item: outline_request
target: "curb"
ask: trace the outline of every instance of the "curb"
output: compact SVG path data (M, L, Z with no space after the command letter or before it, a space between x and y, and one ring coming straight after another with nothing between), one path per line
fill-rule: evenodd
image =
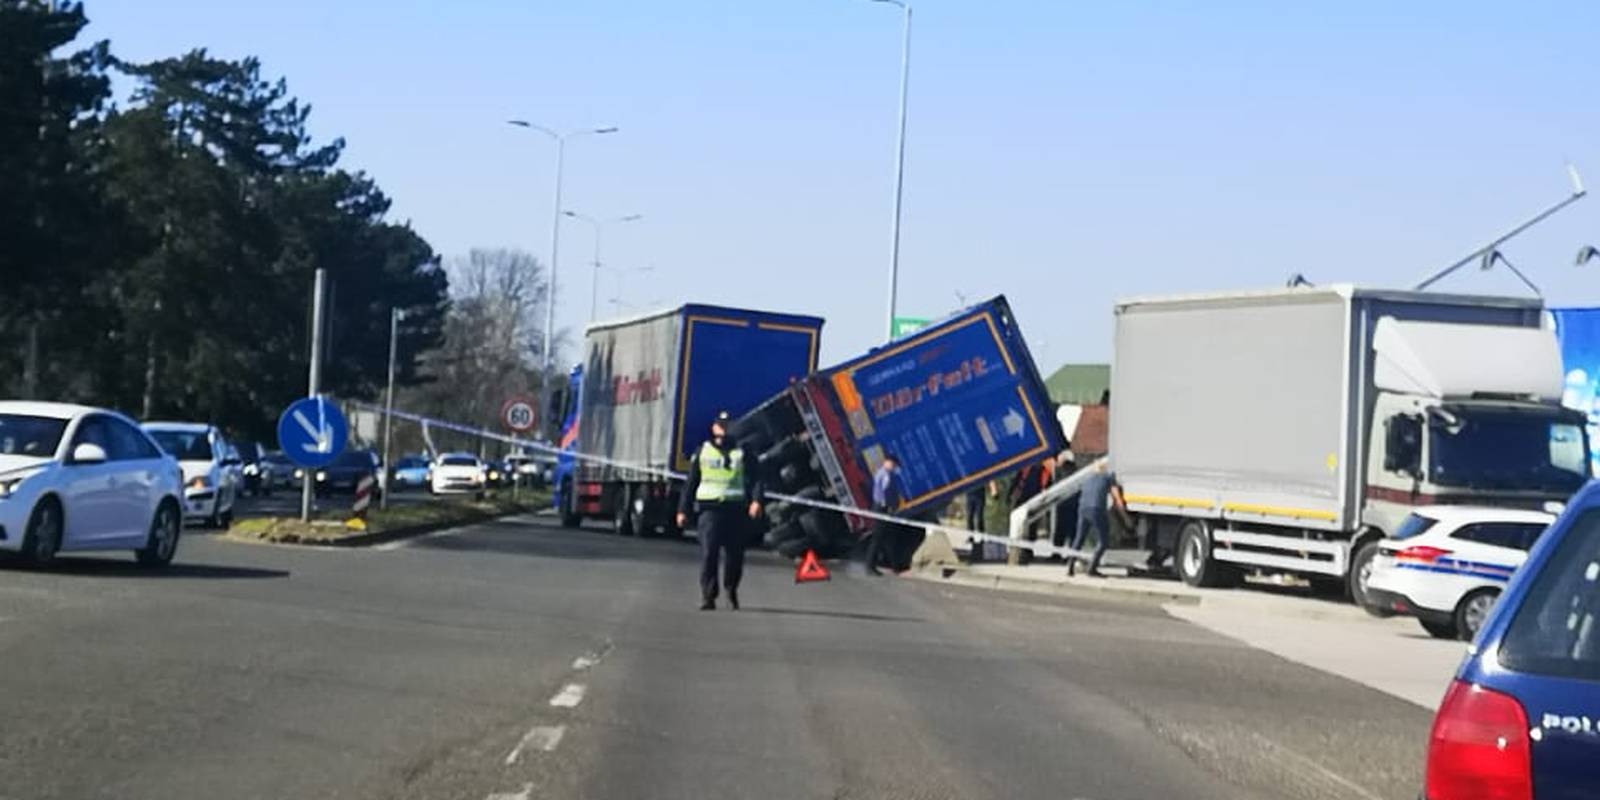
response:
M268 538L245 536L236 537L225 532L222 537L235 541L251 543L320 548L352 549L366 547L421 536L439 531L475 525L492 520L537 513L536 509L524 509L501 514L489 513L477 514L452 520L417 525L369 533L360 533L334 539L311 539L292 535L280 538Z
M1164 590L1140 586L1117 585L1115 577L1091 583L1060 580L1043 580L997 575L974 574L965 565L929 564L907 573L910 577L934 583L1003 591L1097 599L1123 599L1148 601L1160 604L1200 605L1204 598L1187 592Z

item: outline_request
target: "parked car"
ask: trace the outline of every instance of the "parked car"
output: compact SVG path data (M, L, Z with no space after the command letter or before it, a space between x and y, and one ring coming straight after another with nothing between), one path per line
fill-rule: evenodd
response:
M506 458L507 469L512 472L513 476L524 485L540 485L544 483L546 467L538 462L535 457L527 454L514 454Z
M409 488L421 488L429 485L430 471L430 463L426 458L419 456L408 456L397 461L392 472L392 485L397 491Z
M248 495L259 494L270 495L275 487L275 465L266 458L266 451L260 444L253 442L247 442L236 445L240 458L244 492Z
M231 524L236 503L243 484L241 463L237 452L216 427L202 423L172 422L146 422L142 427L166 452L176 458L183 471L184 487L184 513L186 519L200 521L211 527L225 527Z
M180 533L183 480L179 465L129 418L115 412L69 404L0 401L0 550L17 553L38 564L50 563L61 552L99 550L133 550L140 564L163 567L174 558Z
M1441 638L1472 640L1515 570L1525 562L1528 551L1555 516L1548 513L1494 508L1439 506L1413 512L1397 527L1393 535L1380 541L1368 580L1369 600L1381 609L1416 617L1428 634Z
M370 450L358 449L347 449L338 454L330 464L316 471L317 491L321 493L345 493L354 494L362 478L369 477L373 479L372 493L375 499L381 490L377 481L381 471L380 460L376 453Z
M1429 736L1423 795L1428 800L1463 798L1526 798L1530 800L1574 800L1594 797L1600 774L1600 642L1600 482L1591 482L1572 499L1564 513L1543 533L1490 612L1444 696Z
M282 451L271 451L266 454L262 461L271 466L270 474L271 482L273 489L288 489L297 486L296 467Z
M432 466L430 481L430 492L434 494L457 493L481 493L485 487L487 472L485 465L475 456L465 453L449 453L439 457Z

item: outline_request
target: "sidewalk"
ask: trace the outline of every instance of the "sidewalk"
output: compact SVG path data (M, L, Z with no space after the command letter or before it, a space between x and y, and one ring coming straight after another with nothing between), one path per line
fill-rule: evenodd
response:
M1466 643L1433 639L1411 618L1378 619L1347 603L1314 597L1301 588L1254 581L1236 589L1198 589L1175 579L1123 576L1127 569L1108 557L1105 578L1067 577L1065 565L1040 561L1028 566L960 564L938 552L920 553L910 576L931 582L1050 595L1098 598L1118 597L1157 604L1168 614L1292 661L1351 680L1431 710L1435 708L1466 650Z

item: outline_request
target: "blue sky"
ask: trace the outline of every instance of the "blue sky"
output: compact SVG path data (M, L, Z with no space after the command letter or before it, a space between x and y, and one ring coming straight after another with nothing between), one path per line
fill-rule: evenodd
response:
M1294 271L1318 281L1406 286L1564 195L1569 159L1600 189L1600 3L1503 3L991 2L924 0L916 4L900 304L903 315L943 315L965 298L1007 294L1041 365L1110 358L1111 305L1117 297L1280 285ZM569 144L565 207L600 216L642 213L644 220L608 231L602 259L627 270L621 310L699 300L825 316L824 360L840 360L877 342L883 328L900 32L897 9L860 0L498 1L327 0L87 0L91 37L109 38L122 58L150 59L204 45L223 57L256 56L313 107L313 133L348 138L346 165L371 172L417 229L447 256L475 246L517 246L547 257L553 145L503 122L519 116L560 128L615 124L621 132ZM1572 267L1579 244L1600 244L1600 192L1506 246L1505 253L1540 284L1551 305L1600 304L1600 262ZM569 223L562 233L560 324L579 327L589 316L590 231ZM1513 277L1473 270L1438 286L1468 292L1521 293ZM602 274L601 301L617 296L618 277Z

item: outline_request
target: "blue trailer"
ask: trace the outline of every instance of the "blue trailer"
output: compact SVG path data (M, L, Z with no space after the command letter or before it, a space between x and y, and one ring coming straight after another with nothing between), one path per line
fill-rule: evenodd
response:
M1055 457L1066 446L1048 394L1004 297L995 297L800 381L737 422L734 432L747 450L759 448L764 479L776 490L859 508L871 508L871 477L887 452L899 457L904 501L895 513L913 518L934 512L959 495L1034 463ZM860 517L775 506L766 541L788 556L809 548L836 553L848 548L870 522Z
M586 328L585 357L569 383L567 420L561 435L562 447L592 458L564 458L557 468L555 502L565 525L576 526L585 518L609 519L618 531L639 536L670 528L680 483L669 479L669 473L686 473L690 458L702 445L714 415L725 410L737 417L816 369L822 318L693 304L644 316L595 324Z

